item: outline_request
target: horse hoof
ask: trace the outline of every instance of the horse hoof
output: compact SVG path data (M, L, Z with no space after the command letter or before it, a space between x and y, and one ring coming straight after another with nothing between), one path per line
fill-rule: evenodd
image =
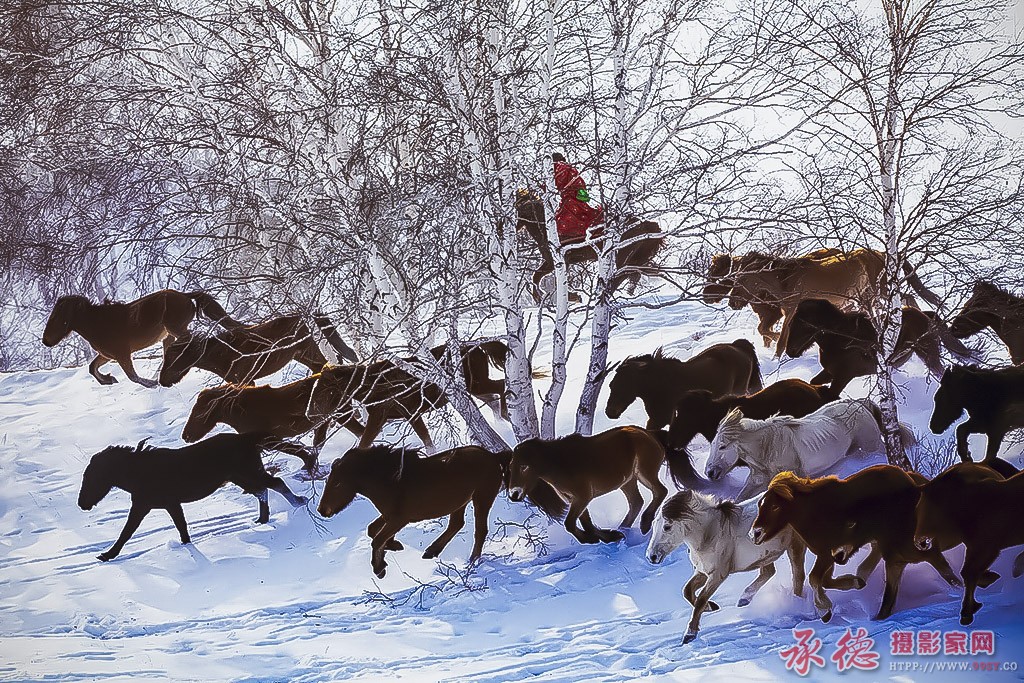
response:
M385 545L385 550L392 551L399 551L404 550L404 545L400 542L393 539Z
M615 543L623 541L625 539L625 535L621 532L617 531L609 531L606 535L605 541L609 543Z
M742 598L737 602L737 607L744 607L750 604L751 600L747 598Z
M261 517L262 518L258 518L253 522L256 524L266 524L269 522L269 518L265 519Z
M963 581L956 577L952 577L948 582L951 587L960 588L964 587Z
M438 552L429 549L422 554L422 559L435 559L439 554Z
M100 561L107 562L113 559L113 558L117 556L109 553L103 553L97 556Z
M857 576L855 581L857 589L863 589L866 585L866 581L862 578Z
M384 578L386 574L386 564L378 568L374 568L374 574L379 578Z
M833 614L832 610L828 610L821 618L823 623L828 623L831 621Z
M960 625L967 626L973 623L974 619L973 614L961 614L960 621Z
M697 632L687 632L684 636L682 642L685 645L690 643L697 638Z

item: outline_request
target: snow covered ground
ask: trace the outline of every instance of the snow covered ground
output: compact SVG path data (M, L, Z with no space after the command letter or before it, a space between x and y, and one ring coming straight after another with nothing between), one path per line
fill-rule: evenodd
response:
M752 575L730 577L715 598L724 608L703 618L700 639L685 647L679 643L691 611L678 592L693 570L682 549L656 568L645 561L646 541L635 528L621 545L579 546L560 528L534 518L528 525L545 536L539 540L519 526L530 513L500 496L491 514L493 532L480 568L465 574L471 534L464 529L438 561L421 560L420 553L441 528L433 521L408 528L399 535L407 550L389 554L390 571L383 581L371 574L365 526L376 514L362 498L334 519L320 520L314 508L294 510L272 492L270 525L256 526L256 500L231 486L185 508L194 543L182 547L168 517L154 511L115 561L103 564L95 558L120 533L130 498L116 489L90 513L76 507L82 472L91 454L112 443L176 445L193 397L213 376L196 370L176 388L149 390L128 382L101 388L83 369L0 374L0 680L240 680L581 681L658 680L761 681L798 678L786 669L778 653L794 644L791 628L815 628L827 661L847 627L865 627L881 657L878 670L838 673L834 662L811 673L812 680L846 677L856 680L1012 680L1024 676L1024 660L1019 671L943 674L892 670L893 662L946 662L954 657L891 657L888 646L893 630L958 630L959 590L949 588L928 565L907 568L895 615L885 622L869 621L881 598L881 568L862 591L829 591L837 607L831 624L817 622L810 599L792 596L787 562L747 608L733 606ZM684 304L641 313L612 333L612 361L662 346L682 359L712 343L745 336L760 346L752 314L716 311L697 304ZM1022 583L1009 577L1010 551L996 563L1003 579L978 594L984 605L973 628L995 631L995 657L959 657L964 662L1023 660ZM915 358L900 376L906 396L902 417L924 435L935 385ZM779 364L761 349L766 384L782 377L810 378L817 370L816 357ZM559 427L570 432L586 356L575 354ZM270 454L293 490L316 494L321 487L300 477L298 460ZM617 491L592 505L596 523L613 527L626 508ZM327 463L353 444L345 433L334 436L320 459ZM643 408L638 402L615 424L644 423ZM701 467L707 446L699 436L694 452ZM848 395L866 396L865 384L854 382ZM142 362L141 374L155 376L157 364ZM1019 445L1003 452L1019 465ZM950 559L957 569L963 551L952 551ZM596 430L613 425L600 414ZM874 461L847 463L846 472Z

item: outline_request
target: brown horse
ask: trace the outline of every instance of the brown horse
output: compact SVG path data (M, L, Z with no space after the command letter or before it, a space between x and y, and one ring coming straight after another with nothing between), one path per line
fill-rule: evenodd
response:
M1009 293L988 282L978 281L974 286L972 295L955 318L951 321L950 328L953 335L961 339L969 337L980 332L987 327L991 328L1007 347L1014 365L1024 364L1024 298Z
M876 298L877 287L884 268L884 255L876 250L860 249L847 253L825 248L797 258L771 256L755 252L742 256L717 255L712 260L704 293L706 303L716 303L724 298L723 291L728 288L731 308L738 310L747 305L758 306L755 310L762 318L758 328L767 346L777 339L777 357L786 348L791 318L800 302L807 298L824 299L843 309L855 307L871 308ZM909 264L903 264L907 280L919 295L934 306L939 307L942 301L926 287ZM784 318L781 332L777 335L771 330L778 318Z
M942 554L938 551L920 550L914 544L914 512L918 495L917 486L925 481L922 476L886 464L867 468L843 480L832 476L816 479L798 477L791 472L784 472L774 477L759 506L759 511L751 529L751 538L759 545L789 525L804 541L817 558L809 576L817 607L823 611L822 621L828 622L832 615L832 602L825 593L824 588L846 589L863 587L879 560L885 560L886 587L881 606L875 618L882 619L891 615L905 565L914 562L929 562L951 585L959 583ZM855 574L832 578L835 563L845 564L856 549L870 543L873 548Z
M371 501L381 515L367 527L372 549L371 566L378 577L384 578L387 564L383 557L386 550L402 550L404 546L393 537L407 524L449 515L447 529L424 551L423 559L436 558L463 526L468 503L473 502L475 522L475 537L470 563L479 559L488 530L488 514L502 485L506 484L510 452L496 454L476 446L465 446L424 458L418 451L379 445L373 447L352 449L333 463L317 510L323 517L330 517L342 511L360 494ZM540 482L527 493L530 499L552 517L559 518L565 513L565 504L546 484Z
M1000 576L989 568L1004 548L1024 544L1024 526L1020 523L1024 510L1024 474L1018 474L1006 479L985 464L962 463L948 469L920 487L920 497L916 512L915 544L919 550L936 552L946 550L963 543L966 549L964 562L961 572L965 589L960 614L960 624L970 625L982 604L975 599L975 589L990 586ZM1020 576L1023 553L1014 562L1013 576Z
M667 494L667 488L659 481L659 471L666 454L657 439L645 430L633 426L615 428L594 436L571 435L551 441L531 439L516 445L510 466L509 497L518 502L542 480L552 486L570 505L564 523L566 528L580 543L615 542L624 538L620 531L598 529L593 523L586 506L595 498L618 488L626 495L629 509L619 528L630 528L639 514L644 501L637 484L641 483L652 492L653 498L641 516L640 531L645 534L649 533L656 511ZM577 525L577 519L583 525L581 530Z
M228 482L235 484L259 500L259 516L256 522L261 524L269 522L268 489L277 491L294 506L305 505L305 497L294 495L280 478L269 474L264 468L261 458L264 435L219 434L196 444L178 449L145 447L143 442L136 447L124 446L111 446L93 456L84 473L78 503L83 510L92 510L115 486L131 494L131 506L124 528L114 545L97 557L105 562L116 557L150 511L157 509L165 509L173 521L183 544L191 543L181 504L206 498Z
M844 389L854 377L874 374L877 370L877 358L879 339L875 326L866 312L844 312L830 302L823 299L806 299L800 303L791 319L790 334L785 350L786 354L794 358L801 356L816 342L819 348L819 361L824 369L810 380L814 384L828 383L837 391ZM901 367L915 354L921 359L935 378L941 377L944 369L941 353L942 344L958 355L970 355L970 351L951 335L934 313L904 305L902 312L902 323L891 362L894 367Z
M75 295L62 297L56 302L48 320L42 338L42 343L49 347L55 346L72 332L76 332L88 342L97 353L88 370L101 384L108 385L117 381L113 376L101 373L98 368L112 360L116 361L130 380L147 387L157 387L157 382L138 377L132 362L132 354L169 337L178 338L188 336L188 326L199 311L225 328L240 327L209 294L200 291L184 293L173 290L162 290L129 303L115 303L93 304L87 298Z
M663 244L664 236L656 222L630 218L620 240L630 243L616 251L616 263L617 271L610 284L611 292L628 279L635 287L642 275L658 271L653 259ZM543 202L532 193L521 189L516 200L517 220L517 230L524 230L538 246L542 259L541 266L534 272L533 283L538 289L541 279L554 271L554 258L548 238ZM597 261L599 252L593 245L564 249L564 257L567 265ZM562 245L568 247L582 243L586 240L582 238ZM597 237L600 231L593 231Z
M709 443L713 440L719 425L732 409L739 408L745 418L764 420L775 415L786 415L799 418L814 412L826 404L839 399L840 392L829 387L811 384L799 379L783 379L755 393L748 395L728 395L717 397L709 390L694 390L685 392L677 402L666 443L669 469L675 483L692 486L702 483L692 464L690 456L686 448L697 434L703 435Z
M252 384L256 379L276 373L293 359L317 373L327 362L302 315L289 315L275 318L259 324L229 329L212 336L196 333L177 338L165 347L164 358L159 377L159 383L167 388L182 380L191 368L196 367L209 371L234 384ZM359 362L354 352L339 336L328 318L316 313L314 320L339 355L352 363Z
M677 403L684 393L691 390L708 390L715 396L753 393L762 389L760 367L753 345L745 339L739 339L731 343L713 345L685 361L665 356L660 348L651 354L627 358L616 369L609 386L609 396L606 406L606 415L615 420L638 398L643 402L648 416L647 429L658 430L670 424Z

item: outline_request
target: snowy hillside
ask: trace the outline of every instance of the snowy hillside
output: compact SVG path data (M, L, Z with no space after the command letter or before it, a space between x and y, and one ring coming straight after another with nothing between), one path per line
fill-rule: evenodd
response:
M0 680L272 680L549 681L688 680L759 681L794 678L778 653L794 644L792 629L811 627L823 641L826 661L847 627L865 627L882 657L877 671L842 673L853 680L967 680L967 675L894 671L889 641L894 630L958 630L960 590L948 588L930 566L912 565L905 574L895 615L882 623L869 621L881 598L881 567L863 591L829 592L836 605L832 624L817 622L811 600L792 596L787 562L747 608L733 606L752 575L731 576L716 597L723 610L705 616L697 642L680 645L690 611L679 591L693 570L682 549L656 568L645 560L646 539L635 529L618 545L580 546L560 528L534 518L524 527L529 510L500 496L491 514L492 530L480 568L465 575L472 534L464 529L436 563L419 557L441 526L429 521L399 533L407 550L388 554L391 570L383 581L371 573L366 525L377 515L363 499L329 521L317 517L314 504L295 510L271 492L271 524L256 526L256 500L229 485L203 501L185 506L194 543L182 547L167 515L154 511L115 561L102 564L96 558L118 535L128 508L129 495L116 490L89 513L76 505L82 472L91 454L112 443L133 444L148 436L153 444L176 446L194 395L215 378L198 370L173 389L148 390L126 381L102 388L82 369L0 374ZM709 344L745 336L760 347L751 313L728 314L696 304L644 312L612 333L611 361L663 346L683 359ZM995 631L996 656L961 661L1014 661L1024 644L1024 626L1020 619L1024 583L1009 578L1013 552L1005 552L994 567L1004 578L978 595L984 606L972 628ZM897 378L905 391L902 418L932 442L926 426L935 385L915 358ZM783 377L810 378L818 368L814 356L782 365L760 350L766 384ZM293 491L317 496L322 485L301 478L298 459L268 453ZM560 432L570 431L586 357L573 355ZM618 491L591 506L598 525L614 526L626 508ZM596 429L645 421L639 402L614 424L601 413ZM326 464L353 444L351 436L339 433L320 457ZM984 680L1015 680L1024 672L986 672ZM838 677L834 663L810 676L812 680ZM708 445L698 436L694 452L701 467ZM1019 464L1020 445L1004 448L1003 457ZM139 363L143 376L156 375L156 361ZM848 395L866 396L865 384L855 380ZM941 658L902 658L912 662L947 661ZM861 461L844 465L846 472L868 464ZM949 556L958 569L962 549Z

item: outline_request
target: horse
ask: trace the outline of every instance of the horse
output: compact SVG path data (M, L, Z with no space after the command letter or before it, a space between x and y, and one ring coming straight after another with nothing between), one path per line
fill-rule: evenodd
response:
M570 505L564 520L565 529L581 543L616 542L625 538L620 531L600 529L593 524L587 506L595 498L619 488L626 497L629 508L619 528L630 528L639 514L644 501L637 484L642 483L652 494L653 498L641 516L640 529L643 534L649 533L655 513L669 491L659 480L659 471L665 456L663 448L656 438L641 428L629 426L615 428L593 436L574 434L554 440L528 439L515 447L510 465L509 498L518 502L543 479ZM583 525L581 530L577 525L577 519Z
M957 426L956 433L957 452L963 462L972 461L967 439L969 434L976 433L986 434L988 439L985 461L991 461L996 458L1003 439L1009 431L1024 427L1024 367L1019 366L993 369L953 365L943 374L934 397L934 406L929 427L934 434L942 434L966 411L969 418Z
M787 343L791 318L800 302L807 298L825 299L842 308L850 308L862 303L872 308L885 262L884 253L869 249L859 249L846 253L834 249L818 250L802 257L788 258L753 252L743 256L715 255L711 264L704 292L706 303L716 303L723 298L722 291L728 289L731 309L738 310L747 305L760 304L759 315L770 314L773 318L762 318L758 328L767 346L777 340L776 356L780 357ZM920 296L937 308L941 306L940 298L925 286L910 264L904 262L903 267L908 282ZM771 329L779 318L784 318L780 333L776 335Z
M177 338L165 347L164 357L159 376L159 384L167 388L179 382L194 366L209 371L234 384L252 384L255 380L275 373L294 360L317 373L328 361L315 341L303 316L297 314L278 317L255 325L232 328L211 336L196 333ZM340 337L330 320L322 314L314 314L313 319L327 340L342 358L355 363L359 360L353 351Z
M402 550L404 546L393 537L407 524L449 515L447 528L424 552L423 559L435 559L464 525L467 504L474 503L475 537L470 563L479 559L488 530L488 514L499 491L507 482L511 453L493 453L476 446L465 446L424 458L419 451L377 444L370 448L354 448L333 462L318 508L319 514L328 518L342 511L359 495L368 498L380 514L367 528L372 547L371 566L377 577L384 578L387 566L384 556L385 550ZM526 495L552 518L559 518L565 513L565 504L545 483L539 482Z
M713 345L685 361L665 355L660 347L652 354L627 358L617 367L609 386L609 395L606 406L606 416L615 420L638 398L643 402L648 416L647 429L658 430L671 423L676 404L685 392L699 389L708 390L715 396L752 393L763 389L759 363L753 345L745 339L738 339L731 343Z
M262 524L269 522L268 488L277 491L296 507L306 504L307 498L294 495L280 478L269 474L264 468L261 458L265 434L219 434L194 445L178 448L157 448L145 445L145 440L137 446L111 446L93 455L84 473L78 503L81 510L90 511L115 487L127 491L131 496L131 506L123 530L115 543L98 557L102 562L116 558L148 513L154 509L165 509L173 521L183 544L191 542L181 503L198 501L212 494L226 482L234 483L259 500L259 515L255 523Z
M950 331L956 338L964 339L980 332L988 326L1007 347L1014 365L1024 364L1024 298L1005 291L993 284L983 281L979 281L974 284L972 295L950 324Z
M843 480L833 476L816 479L802 478L791 472L779 473L771 482L759 506L758 514L750 530L750 539L757 544L763 544L784 529L791 529L803 539L817 557L808 579L814 593L815 607L821 610L823 622L831 621L833 605L823 589L862 588L879 561L885 561L886 584L881 605L874 619L885 619L892 613L904 569L908 563L925 562L931 564L950 585L958 585L959 581L940 551L919 551L914 542L915 508L918 496L918 486L925 478L889 465L878 465L863 470ZM832 576L836 564L845 565L856 550L867 543L873 547L854 575Z
M748 605L756 593L775 573L775 563L784 553L788 555L792 569L794 595L803 596L805 546L800 536L790 530L784 530L769 541L756 546L749 538L748 531L758 512L759 497L739 503L719 500L711 496L685 489L668 498L661 512L662 524L656 524L648 546L647 557L652 564L660 564L666 556L684 543L688 546L690 560L695 572L683 589L683 597L694 607L683 641L684 645L697 638L702 614L706 611L715 611L720 608L711 598L724 580L735 573L759 569L758 576L744 590L738 602L739 608Z
M922 551L943 551L964 543L966 551L961 574L964 585L964 595L961 606L960 623L965 626L973 623L975 615L982 605L975 597L977 587L985 588L998 579L999 575L989 569L1002 549L1024 544L1024 527L1020 523L1024 510L1024 473L1005 478L990 467L973 463L961 463L948 469L920 487L920 497L916 511L915 546ZM1013 576L1018 578L1024 569L1024 552L1014 561Z
M878 333L867 312L844 312L826 299L804 299L797 307L790 322L790 334L784 350L792 358L798 358L817 342L819 349L819 360L823 369L811 381L814 385L827 383L841 391L856 377L876 374L880 342ZM941 355L942 344L957 355L969 357L972 352L951 334L933 312L926 312L905 305L902 309L902 322L894 351L890 359L891 366L900 367L916 354L936 379L942 376L944 367Z
M750 469L750 474L737 499L742 500L764 490L775 475L787 470L801 476L817 476L854 453L871 454L884 452L882 415L878 406L868 399L846 399L835 401L802 418L777 416L762 420L747 419L738 408L731 410L721 423L712 443L705 473L714 482L742 463ZM904 444L912 445L917 441L910 428L901 423L900 432Z
M839 398L840 392L829 387L810 384L799 379L783 379L755 393L748 395L728 395L716 397L708 390L693 390L685 392L677 402L665 444L669 469L676 483L699 484L699 475L695 472L687 447L697 434L703 435L709 443L713 440L720 423L732 409L737 408L749 419L766 419L777 414L795 417L803 417Z
M664 236L658 224L652 221L639 221L635 218L628 218L620 242L629 244L616 250L616 272L609 285L610 291L614 291L627 279L635 286L643 274L649 274L657 271L654 259L663 244ZM533 283L539 290L541 279L554 271L554 255L549 243L543 202L531 192L522 190L518 193L516 202L517 218L516 229L525 231L537 245L542 258L541 266L533 273ZM583 238L562 244L564 258L567 265L597 261L599 254L597 246ZM595 237L600 240L600 232L591 230Z
M55 304L46 324L42 337L42 344L51 348L75 331L88 342L98 355L90 364L89 371L100 384L109 385L118 382L113 376L99 372L99 368L111 360L116 361L130 380L149 388L157 387L157 382L138 376L132 363L132 354L170 337L179 338L189 335L188 326L199 311L228 330L243 325L229 316L225 310L207 293L200 291L186 293L165 289L145 296L129 303L108 302L94 305L86 297L75 295L61 297Z

